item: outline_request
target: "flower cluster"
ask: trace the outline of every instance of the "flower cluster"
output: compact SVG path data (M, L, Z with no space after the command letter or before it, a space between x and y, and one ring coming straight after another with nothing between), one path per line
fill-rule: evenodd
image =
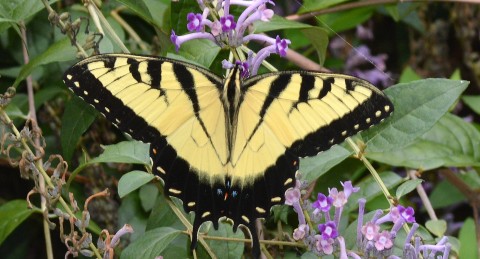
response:
M285 203L292 206L298 215L299 225L293 232L293 239L303 241L311 251L321 256L337 253L339 258L388 258L400 258L392 253L397 232L407 223L414 223L404 243L402 258L419 258L419 253L435 255L441 253L441 258L448 258L450 246L446 237L442 238L436 245L421 244L420 239L416 238L413 246L410 241L419 225L415 223L414 210L410 207L406 208L400 205L392 207L385 216L382 210L377 210L372 219L364 223L365 206L366 200L362 198L358 200L359 209L356 244L359 251L346 251L345 239L339 229L343 209L351 194L359 191L359 187L354 187L350 181L342 183L344 190L340 191L335 188L329 189L329 196L319 193L316 200L312 203L300 201L301 185L298 180L295 188L289 189L285 194L286 199ZM391 223L389 231L385 223ZM334 208L333 218L330 214ZM303 213L308 213L308 217Z
M196 39L208 39L223 48L233 48L239 51L244 51L240 47L252 40L266 45L268 45L257 52L256 56L251 53L247 53L249 57L245 62L245 65L242 64L243 70L242 76L255 75L264 59L268 57L270 54L275 53L282 57L286 56L287 50L290 43L289 39L283 39L278 36L274 38L261 34L246 34L247 29L256 21L269 21L273 15L273 10L267 8L267 4L274 4L269 0L254 0L250 1L234 0L219 0L217 6L212 6L210 1L197 0L203 13L189 13L187 16L187 29L192 33L179 36L172 30L170 38L177 52L184 42ZM237 20L230 12L230 5L238 5L246 7ZM224 68L230 68L234 64L224 62Z

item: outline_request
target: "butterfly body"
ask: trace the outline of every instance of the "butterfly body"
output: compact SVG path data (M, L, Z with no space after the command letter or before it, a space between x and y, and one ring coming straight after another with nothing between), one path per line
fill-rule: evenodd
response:
M283 203L285 191L295 185L295 174L299 166L299 157L312 156L381 121L393 111L393 106L383 93L366 81L345 75L327 74L305 71L286 71L256 76L243 80L237 66L223 79L205 69L183 62L164 58L118 54L106 54L88 58L79 62L65 73L64 81L72 91L94 107L119 128L136 139L149 143L154 172L164 180L165 193L182 199L185 212L195 212L192 247L196 244L198 229L203 222L212 221L216 229L220 218L230 218L233 222L234 231L241 224L247 226L252 236L254 251L259 252L258 240L255 229L255 219L268 217L271 206Z

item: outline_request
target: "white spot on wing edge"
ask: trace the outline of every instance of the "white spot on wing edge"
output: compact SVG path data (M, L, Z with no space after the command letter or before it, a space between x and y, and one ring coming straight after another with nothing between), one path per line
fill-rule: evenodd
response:
M262 213L260 214L266 213L266 210L260 207L257 207L255 208L257 212Z
M250 220L247 216L243 215L242 214L242 218L246 223L250 223Z
M208 211L204 212L201 216L201 218L204 218L210 215L211 213Z
M72 75L69 74L65 77L69 80L71 80L73 78Z
M181 191L176 189L170 188L169 191L170 192L174 194L178 194L176 195L183 193Z
M277 197L279 196L271 198L271 202L280 202L281 201L281 197Z

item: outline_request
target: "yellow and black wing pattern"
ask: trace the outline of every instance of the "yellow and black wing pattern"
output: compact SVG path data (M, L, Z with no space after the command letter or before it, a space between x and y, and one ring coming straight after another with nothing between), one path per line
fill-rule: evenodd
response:
M74 93L92 105L121 130L129 134L134 138L151 144L150 153L153 163L153 171L163 179L165 192L182 200L185 211L195 213L192 248L196 245L198 230L202 222L211 221L217 229L219 219L226 217L233 221L234 231L241 224L248 228L252 237L254 254L259 254L259 246L254 219L268 217L271 206L283 203L285 191L295 185L295 175L299 165L299 157L312 156L385 119L393 110L393 105L383 93L368 82L351 76L303 71L289 71L265 74L242 80L238 68L234 67L228 77L223 79L205 69L187 63L165 58L119 54L105 54L91 57L81 61L70 68L64 75L64 81Z

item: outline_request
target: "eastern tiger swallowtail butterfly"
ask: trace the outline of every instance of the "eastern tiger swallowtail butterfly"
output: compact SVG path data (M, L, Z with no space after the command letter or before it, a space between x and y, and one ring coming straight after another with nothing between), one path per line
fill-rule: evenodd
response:
M252 238L254 254L259 254L259 241L256 233L255 220L269 216L271 206L284 203L284 192L295 185L295 174L299 167L299 157L314 156L360 131L380 122L393 111L393 105L383 93L368 82L351 76L307 71L286 71L259 75L243 80L238 67L233 68L228 77L224 79L203 68L183 62L166 58L118 54L105 54L84 59L70 68L64 75L64 82L77 95L93 106L118 128L136 139L150 144L150 155L153 162L153 171L163 179L165 192L182 200L185 211L195 213L191 247L195 248L199 227L203 222L211 221L217 230L219 218L232 219L234 232L241 223L248 228Z

